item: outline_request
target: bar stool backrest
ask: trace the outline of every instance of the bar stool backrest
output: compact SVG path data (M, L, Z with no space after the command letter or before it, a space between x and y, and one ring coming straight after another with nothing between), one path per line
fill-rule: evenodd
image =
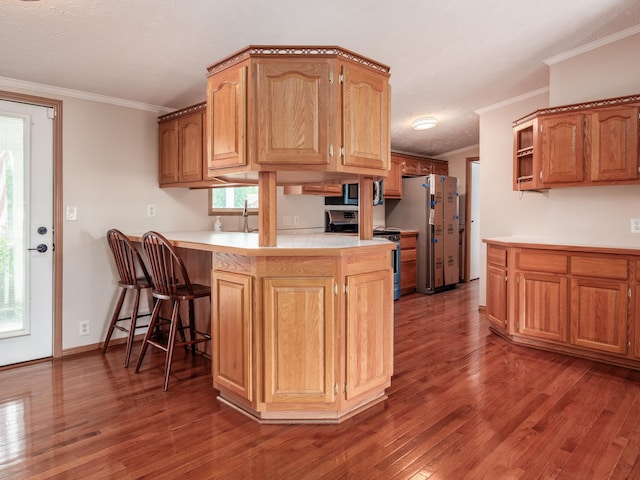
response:
M120 231L116 229L110 229L107 233L108 243L113 254L118 272L120 285L124 285L133 286L145 283L152 286L152 281L146 267L138 250L132 242Z
M174 248L165 237L158 233L153 231L149 231L144 234L142 238L143 250L146 256L151 270L154 288L154 296L161 298L170 298L178 296L184 296L184 294L193 295L193 289L186 270L183 260Z

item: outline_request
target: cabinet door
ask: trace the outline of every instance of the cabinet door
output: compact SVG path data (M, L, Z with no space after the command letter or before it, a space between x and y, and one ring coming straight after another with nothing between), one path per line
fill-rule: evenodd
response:
M265 402L272 407L276 404L287 404L287 408L293 408L291 404L299 404L307 406L311 404L322 405L333 404L335 399L334 390L335 379L334 372L334 305L333 278L323 277L280 277L263 279L264 311L264 376Z
M628 283L611 280L603 280L591 278L574 278L571 282L571 308L570 312L571 324L570 338L572 344L579 346L611 353L623 354L627 353L627 299Z
M384 180L384 198L402 198L402 175L403 163L402 159L392 156L391 159L391 167L388 176Z
M257 89L255 93L256 111L258 120L256 132L257 160L260 165L325 165L329 163L329 116L330 78L328 62L271 62L265 61L257 64Z
M487 319L502 330L507 330L507 270L488 265L487 270L486 303L486 313Z
M212 306L212 333L215 357L212 363L214 386L218 388L224 388L250 401L253 401L252 376L252 276L216 271L213 273Z
M199 181L202 180L203 164L203 128L204 112L200 112L179 118L178 123L179 169L179 178L181 182Z
M159 185L175 183L179 182L179 172L178 165L179 161L178 120L172 120L159 123Z
M531 337L562 342L566 341L568 293L568 280L566 276L526 272L518 272L516 277L518 282L518 313L517 330L519 334Z
M591 181L635 180L639 178L638 167L638 107L622 107L596 111L591 116Z
M243 166L247 164L246 152L247 90L247 66L241 65L210 76L207 85L207 136L207 153L208 177L215 176L215 170L221 168Z
M384 76L364 68L350 65L343 65L342 123L344 155L343 162L344 166L370 168L381 170L388 170L390 150L389 141L389 118L390 112L388 79Z
M541 120L541 144L542 148L541 155L542 183L546 184L555 183L583 182L584 178L583 133L583 116L579 114L568 114L548 117Z
M383 389L390 385L390 380L393 368L393 322L388 319L393 319L393 283L391 270L382 270L373 272L351 275L347 277L346 350L346 399L377 389Z

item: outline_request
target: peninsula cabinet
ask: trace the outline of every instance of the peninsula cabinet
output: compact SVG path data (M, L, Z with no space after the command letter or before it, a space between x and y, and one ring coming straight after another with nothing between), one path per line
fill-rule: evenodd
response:
M639 130L640 95L629 96L550 108L535 112L514 122L514 190L533 190L560 187L640 183L638 144Z
M212 289L213 385L220 393L220 400L252 418L265 423L337 423L386 398L385 390L390 384L393 367L393 293L391 263L392 243L388 242L347 252L290 256L281 252L248 255L223 252L213 252ZM355 237L344 241L358 242Z
M491 322L491 330L516 344L532 346L639 369L640 313L636 298L640 291L640 251L632 249L553 245L509 238L487 240L487 317Z
M338 47L278 47L250 46L208 68L207 105L208 176L234 181L256 181L259 171L278 171L278 184L320 183L351 176L365 175L380 178L386 176L389 168L389 117L390 113L389 68L383 65Z
M204 136L204 115L206 104L202 103L162 116L158 118L159 152L159 183L161 187L172 186L189 186L194 182L199 182L203 180L203 171L205 147Z

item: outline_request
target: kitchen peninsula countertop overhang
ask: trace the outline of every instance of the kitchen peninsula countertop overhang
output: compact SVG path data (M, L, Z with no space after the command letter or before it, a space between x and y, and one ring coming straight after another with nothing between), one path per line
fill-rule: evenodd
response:
M338 235L334 233L304 234L292 234L278 235L276 247L260 247L257 233L194 231L190 232L159 232L169 240L176 247L196 250L229 253L251 257L258 256L317 256L321 255L334 256L339 256L355 248L363 252L385 248L392 250L396 249L396 244L383 238L376 238L369 240L363 240L356 236L350 235ZM133 241L141 241L142 233L128 234Z
M277 235L276 246L259 246L258 233L197 231L161 233L179 249L192 281L210 284L212 288L210 318L198 316L195 323L204 326L210 321L212 338L211 351L213 387L219 391L219 400L255 420L264 423L338 423L386 399L393 369L393 281L392 252L396 244L383 238L361 239L356 235L324 234ZM141 241L142 234L128 236L135 241ZM200 308L200 313L209 313L209 309Z

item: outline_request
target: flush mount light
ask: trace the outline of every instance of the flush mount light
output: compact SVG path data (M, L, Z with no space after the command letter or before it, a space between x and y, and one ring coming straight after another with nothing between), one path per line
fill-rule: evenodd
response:
M433 117L424 117L418 119L414 121L412 125L414 130L423 130L432 128L437 125L437 119Z

